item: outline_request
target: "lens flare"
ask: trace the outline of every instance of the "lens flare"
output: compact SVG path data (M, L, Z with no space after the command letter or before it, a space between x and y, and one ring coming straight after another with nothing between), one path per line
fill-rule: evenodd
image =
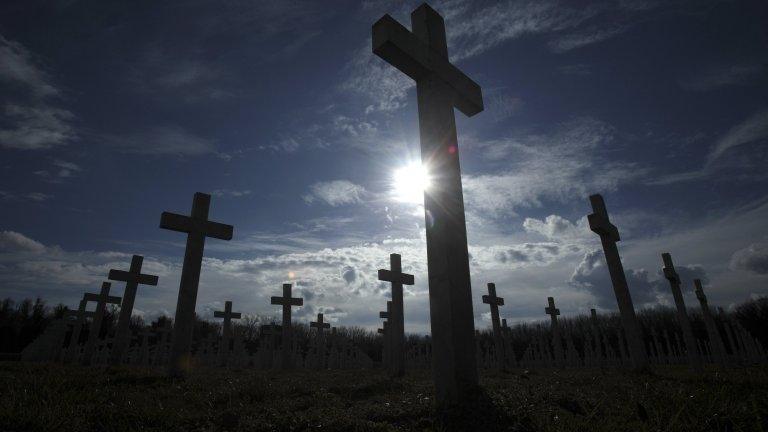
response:
M424 192L428 190L431 184L428 170L421 163L413 162L405 166L396 170L393 177L393 190L395 198L399 201L404 202L418 204L423 204Z

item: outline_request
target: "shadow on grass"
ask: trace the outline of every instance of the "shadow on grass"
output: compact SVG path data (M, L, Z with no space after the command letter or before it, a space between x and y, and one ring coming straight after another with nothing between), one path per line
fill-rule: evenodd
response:
M536 430L531 420L526 417L520 418L513 417L495 405L492 399L484 389L479 388L470 402L460 406L455 406L443 411L436 412L436 417L438 430L445 431L518 431L523 432Z

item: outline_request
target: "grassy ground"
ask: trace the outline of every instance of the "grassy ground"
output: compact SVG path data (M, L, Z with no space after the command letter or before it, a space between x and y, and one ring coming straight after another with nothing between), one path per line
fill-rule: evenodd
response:
M159 370L119 368L97 368L0 362L0 431L95 431L342 430L346 431L441 430L432 407L432 387L428 373L413 373L402 379L391 379L377 371L344 371L279 373L258 371L199 371L183 381L164 378ZM447 423L457 430L608 431L768 431L768 367L708 372L697 378L683 369L666 368L643 374L583 370L516 372L504 375L488 374L482 375L483 394L464 412L453 411Z

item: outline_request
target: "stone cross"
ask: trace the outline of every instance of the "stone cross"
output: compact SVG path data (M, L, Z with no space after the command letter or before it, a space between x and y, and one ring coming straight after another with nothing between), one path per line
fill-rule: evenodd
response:
M237 312L232 312L232 301L225 301L225 311L214 311L214 318L222 318L225 320L223 321L222 336L228 341L232 336L232 326L231 319L241 319L241 313Z
M205 242L206 236L224 240L232 240L233 226L214 222L208 220L208 216L210 204L210 195L197 192L194 196L191 215L187 216L166 212L161 214L160 228L187 233L187 238L174 323L174 331L169 368L169 375L178 376L182 375L189 365L195 315L196 301Z
M158 277L153 275L142 274L141 269L143 262L143 256L137 255L133 255L131 262L129 271L116 270L110 269L108 276L109 280L126 282L116 329L115 332L115 342L110 356L109 363L115 365L120 363L130 343L130 330L129 326L137 290L138 284L156 286L158 283Z
M392 330L392 325L390 324L390 320L392 313L393 301L387 301L386 306L386 311L380 311L379 314L380 319L384 319L383 325L383 343L385 364L388 369L392 369Z
M87 301L84 297L79 304L78 310L70 312L69 316L75 318L75 322L73 324L73 328L68 348L68 352L65 358L65 361L70 361L75 359L77 355L77 351L79 348L79 341L81 332L87 318L94 317L95 313L94 312L86 311Z
M497 297L495 283L487 283L488 295L482 295L482 303L490 305L492 327L493 331L493 338L497 356L498 366L499 369L504 370L505 366L505 358L504 347L501 330L499 312L498 307L504 305L504 299L500 297Z
M316 367L319 369L323 368L324 363L325 359L325 341L323 336L324 332L324 329L330 328L330 323L323 322L323 314L318 312L317 317L317 321L313 322L310 322L310 328L317 328L317 353L318 355Z
M303 298L292 298L292 284L282 284L283 296L279 297L275 296L271 297L271 305L282 305L282 337L281 368L285 370L293 368L291 351L292 343L291 312L291 306L303 306Z
M94 312L92 324L89 332L89 336L85 346L81 363L84 365L90 365L96 346L101 328L103 318L107 304L120 304L122 298L108 295L112 284L108 282L103 282L100 293L99 294L87 293L84 295L84 299L87 303L92 301L97 303L96 308Z
M558 363L564 361L564 356L562 344L562 340L560 334L557 316L560 315L560 310L555 306L554 297L547 297L548 307L545 308L545 313L551 316L552 341L554 350L554 354Z
M713 357L717 362L723 365L727 364L728 360L726 352L724 347L723 342L709 307L707 298L703 290L702 284L700 279L694 279L695 291L696 296L699 301L701 308L703 317L709 338Z
M616 243L620 240L618 229L610 222L606 207L602 195L597 194L589 196L593 212L588 217L590 229L600 236L602 245L611 279L617 301L623 327L629 347L632 364L635 369L645 369L648 365L648 360L642 337L641 328L636 316L623 267Z
M403 289L403 285L414 285L414 276L402 272L401 261L401 256L398 254L390 254L390 270L382 269L378 270L378 280L390 282L392 289L392 313L389 319L392 334L391 336L393 357L392 360L392 371L396 377L405 375L405 343L404 320Z
M433 373L435 382L437 403L444 408L469 401L478 391L478 375L476 359L469 347L474 346L474 325L465 216L454 111L454 106L469 117L483 110L482 92L479 86L449 62L444 23L442 17L428 5L423 4L411 13L412 31L408 30L389 15L385 15L374 24L372 30L372 45L374 53L416 81L422 161L432 177L433 184L425 194L425 210L431 332L433 336Z
M678 321L682 331L686 347L686 351L689 362L691 366L694 370L701 370L702 363L697 351L695 339L684 301L681 288L681 281L678 274L675 269L670 253L662 253L662 258L664 266L663 271L664 276L669 282L676 308Z

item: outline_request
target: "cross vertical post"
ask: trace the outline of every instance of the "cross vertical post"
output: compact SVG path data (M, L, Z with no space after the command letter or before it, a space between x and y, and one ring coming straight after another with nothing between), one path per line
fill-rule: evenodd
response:
M634 308L623 267L616 243L620 240L618 229L610 221L603 198L600 194L590 195L590 200L593 211L588 217L590 229L600 236L602 245L618 306L624 331L628 344L632 364L635 369L645 369L648 365L648 357L643 343L642 332Z
M160 228L187 233L187 238L174 323L174 331L168 372L172 376L181 376L189 367L197 295L206 236L224 240L232 240L233 226L214 222L208 220L211 195L197 192L194 196L192 208L190 217L164 211L161 216Z
M115 342L110 356L109 363L113 365L119 364L123 359L125 353L130 343L130 330L129 326L137 290L138 284L156 286L158 282L158 277L153 275L143 274L141 272L143 261L143 256L137 255L133 255L128 272L113 269L109 271L108 278L109 280L126 282L116 329L115 334Z
M700 371L702 367L701 359L697 351L695 339L687 312L681 288L681 281L673 263L670 253L662 253L663 271L664 276L669 282L676 308L678 322L682 330L687 355L691 368L696 371Z
M69 316L75 317L75 323L73 324L73 328L67 352L64 358L65 362L75 360L78 353L80 335L86 318L95 316L94 312L90 312L86 311L87 301L84 297L79 303L78 310Z
M402 273L401 258L400 254L390 254L390 270L382 269L378 270L378 280L390 282L392 289L392 305L391 316L388 318L391 324L390 326L393 358L392 359L392 371L395 376L403 376L405 373L405 343L404 320L403 285L414 285L414 279L413 275Z
M422 163L429 172L434 184L424 195L429 286L431 332L433 336L433 373L438 407L443 410L470 401L479 390L477 362L473 352L466 347L474 346L474 325L465 216L454 107L471 117L483 110L482 93L479 86L449 62L443 18L428 5L423 4L411 13L412 32L408 30L389 15L385 15L374 24L372 30L372 44L374 53L416 81Z
M324 322L323 313L317 313L317 321L313 322L310 322L310 328L317 328L317 343L318 351L317 368L319 369L323 368L324 363L325 359L325 348L324 329L330 328L330 323Z

